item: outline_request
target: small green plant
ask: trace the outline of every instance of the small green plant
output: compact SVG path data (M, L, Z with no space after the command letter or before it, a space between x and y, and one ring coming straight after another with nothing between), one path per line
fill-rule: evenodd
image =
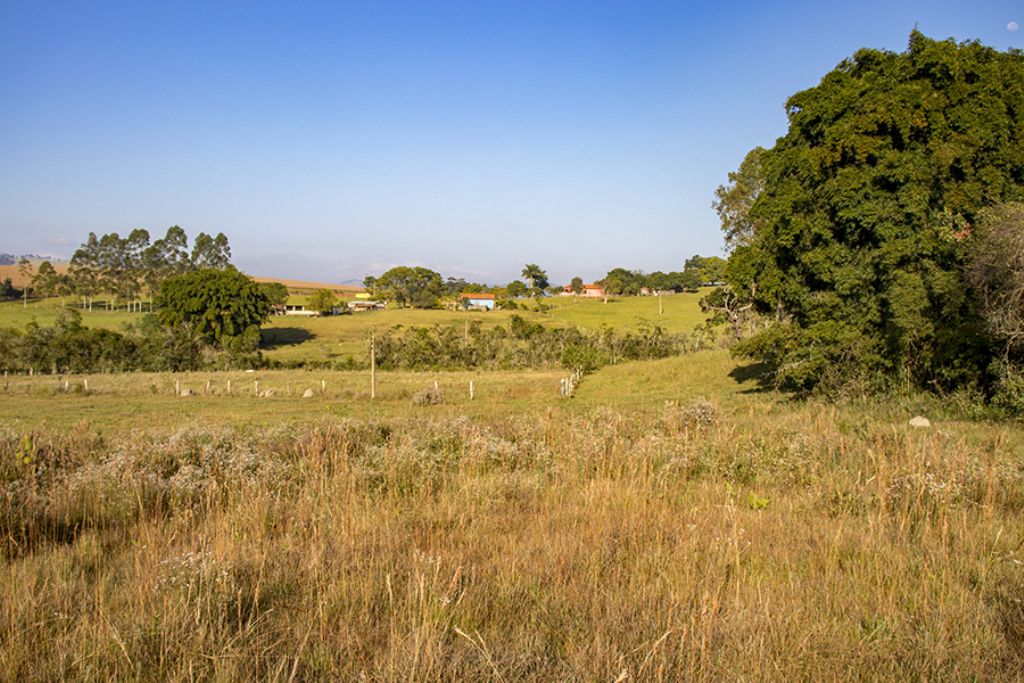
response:
M31 464L34 453L33 441L30 434L25 434L19 442L16 448L15 453L16 460L20 463L26 465Z
M769 498L760 496L753 492L751 492L748 496L747 502L750 509L755 510L763 510L771 503Z

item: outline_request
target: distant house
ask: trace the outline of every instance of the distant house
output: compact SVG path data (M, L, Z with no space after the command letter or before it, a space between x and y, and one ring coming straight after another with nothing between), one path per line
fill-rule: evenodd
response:
M284 309L283 313L286 315L313 316L319 315L316 311L308 310L302 305L288 304L283 307Z
M605 297L605 291L602 286L595 284L584 284L578 295L583 297L600 298ZM571 285L566 285L563 290L561 296L570 296L575 295Z
M363 298L357 295L357 300L350 301L347 305L350 310L354 312L360 311L377 310L382 310L386 308L386 304L382 302L371 300L368 298Z
M460 296L460 306L465 309L470 310L493 310L495 306L495 295L488 293L462 293Z

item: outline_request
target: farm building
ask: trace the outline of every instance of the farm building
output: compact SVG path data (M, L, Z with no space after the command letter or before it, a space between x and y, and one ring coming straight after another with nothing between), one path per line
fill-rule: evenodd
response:
M461 307L470 310L493 310L495 306L495 295L488 293L462 293L460 296L460 303Z
M595 284L583 284L581 292L577 295L585 297L600 298L605 296L605 292L602 286ZM562 296L568 296L575 295L570 285L566 285L563 290Z
M288 304L283 307L283 314L288 315L311 316L317 316L318 314L316 311L308 310L303 305L293 304Z
M362 298L357 295L357 300L350 301L347 305L350 310L354 312L372 310L382 310L386 308L385 303L378 301L371 300L367 298Z

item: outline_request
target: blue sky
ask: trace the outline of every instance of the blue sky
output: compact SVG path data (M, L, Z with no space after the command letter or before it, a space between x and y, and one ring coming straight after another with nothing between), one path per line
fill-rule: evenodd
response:
M431 2L57 3L0 1L0 251L69 255L88 233L148 228L153 234L179 223L188 233L224 231L230 238L236 265L253 274L333 281L357 278L400 264L422 265L479 282L508 282L530 261L544 266L555 282L599 277L612 267L675 271L693 253L720 254L721 240L711 202L714 190L753 145L769 145L786 130L783 103L791 93L815 85L826 72L861 46L903 50L913 26L934 38L976 39L1000 49L1024 46L1009 22L1024 23L1024 4L1007 2L707 3L618 2Z

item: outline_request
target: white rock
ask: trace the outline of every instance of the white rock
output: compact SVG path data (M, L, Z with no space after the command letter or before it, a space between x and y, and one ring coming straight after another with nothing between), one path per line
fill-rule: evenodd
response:
M314 397L314 391L310 388L308 388L303 392L302 397L305 398L310 398Z
M191 396L193 395L193 391L189 388L185 388L180 391L180 396L185 397Z
M916 428L927 428L931 427L931 423L926 417L920 416L916 416L911 418L909 422L909 426Z

